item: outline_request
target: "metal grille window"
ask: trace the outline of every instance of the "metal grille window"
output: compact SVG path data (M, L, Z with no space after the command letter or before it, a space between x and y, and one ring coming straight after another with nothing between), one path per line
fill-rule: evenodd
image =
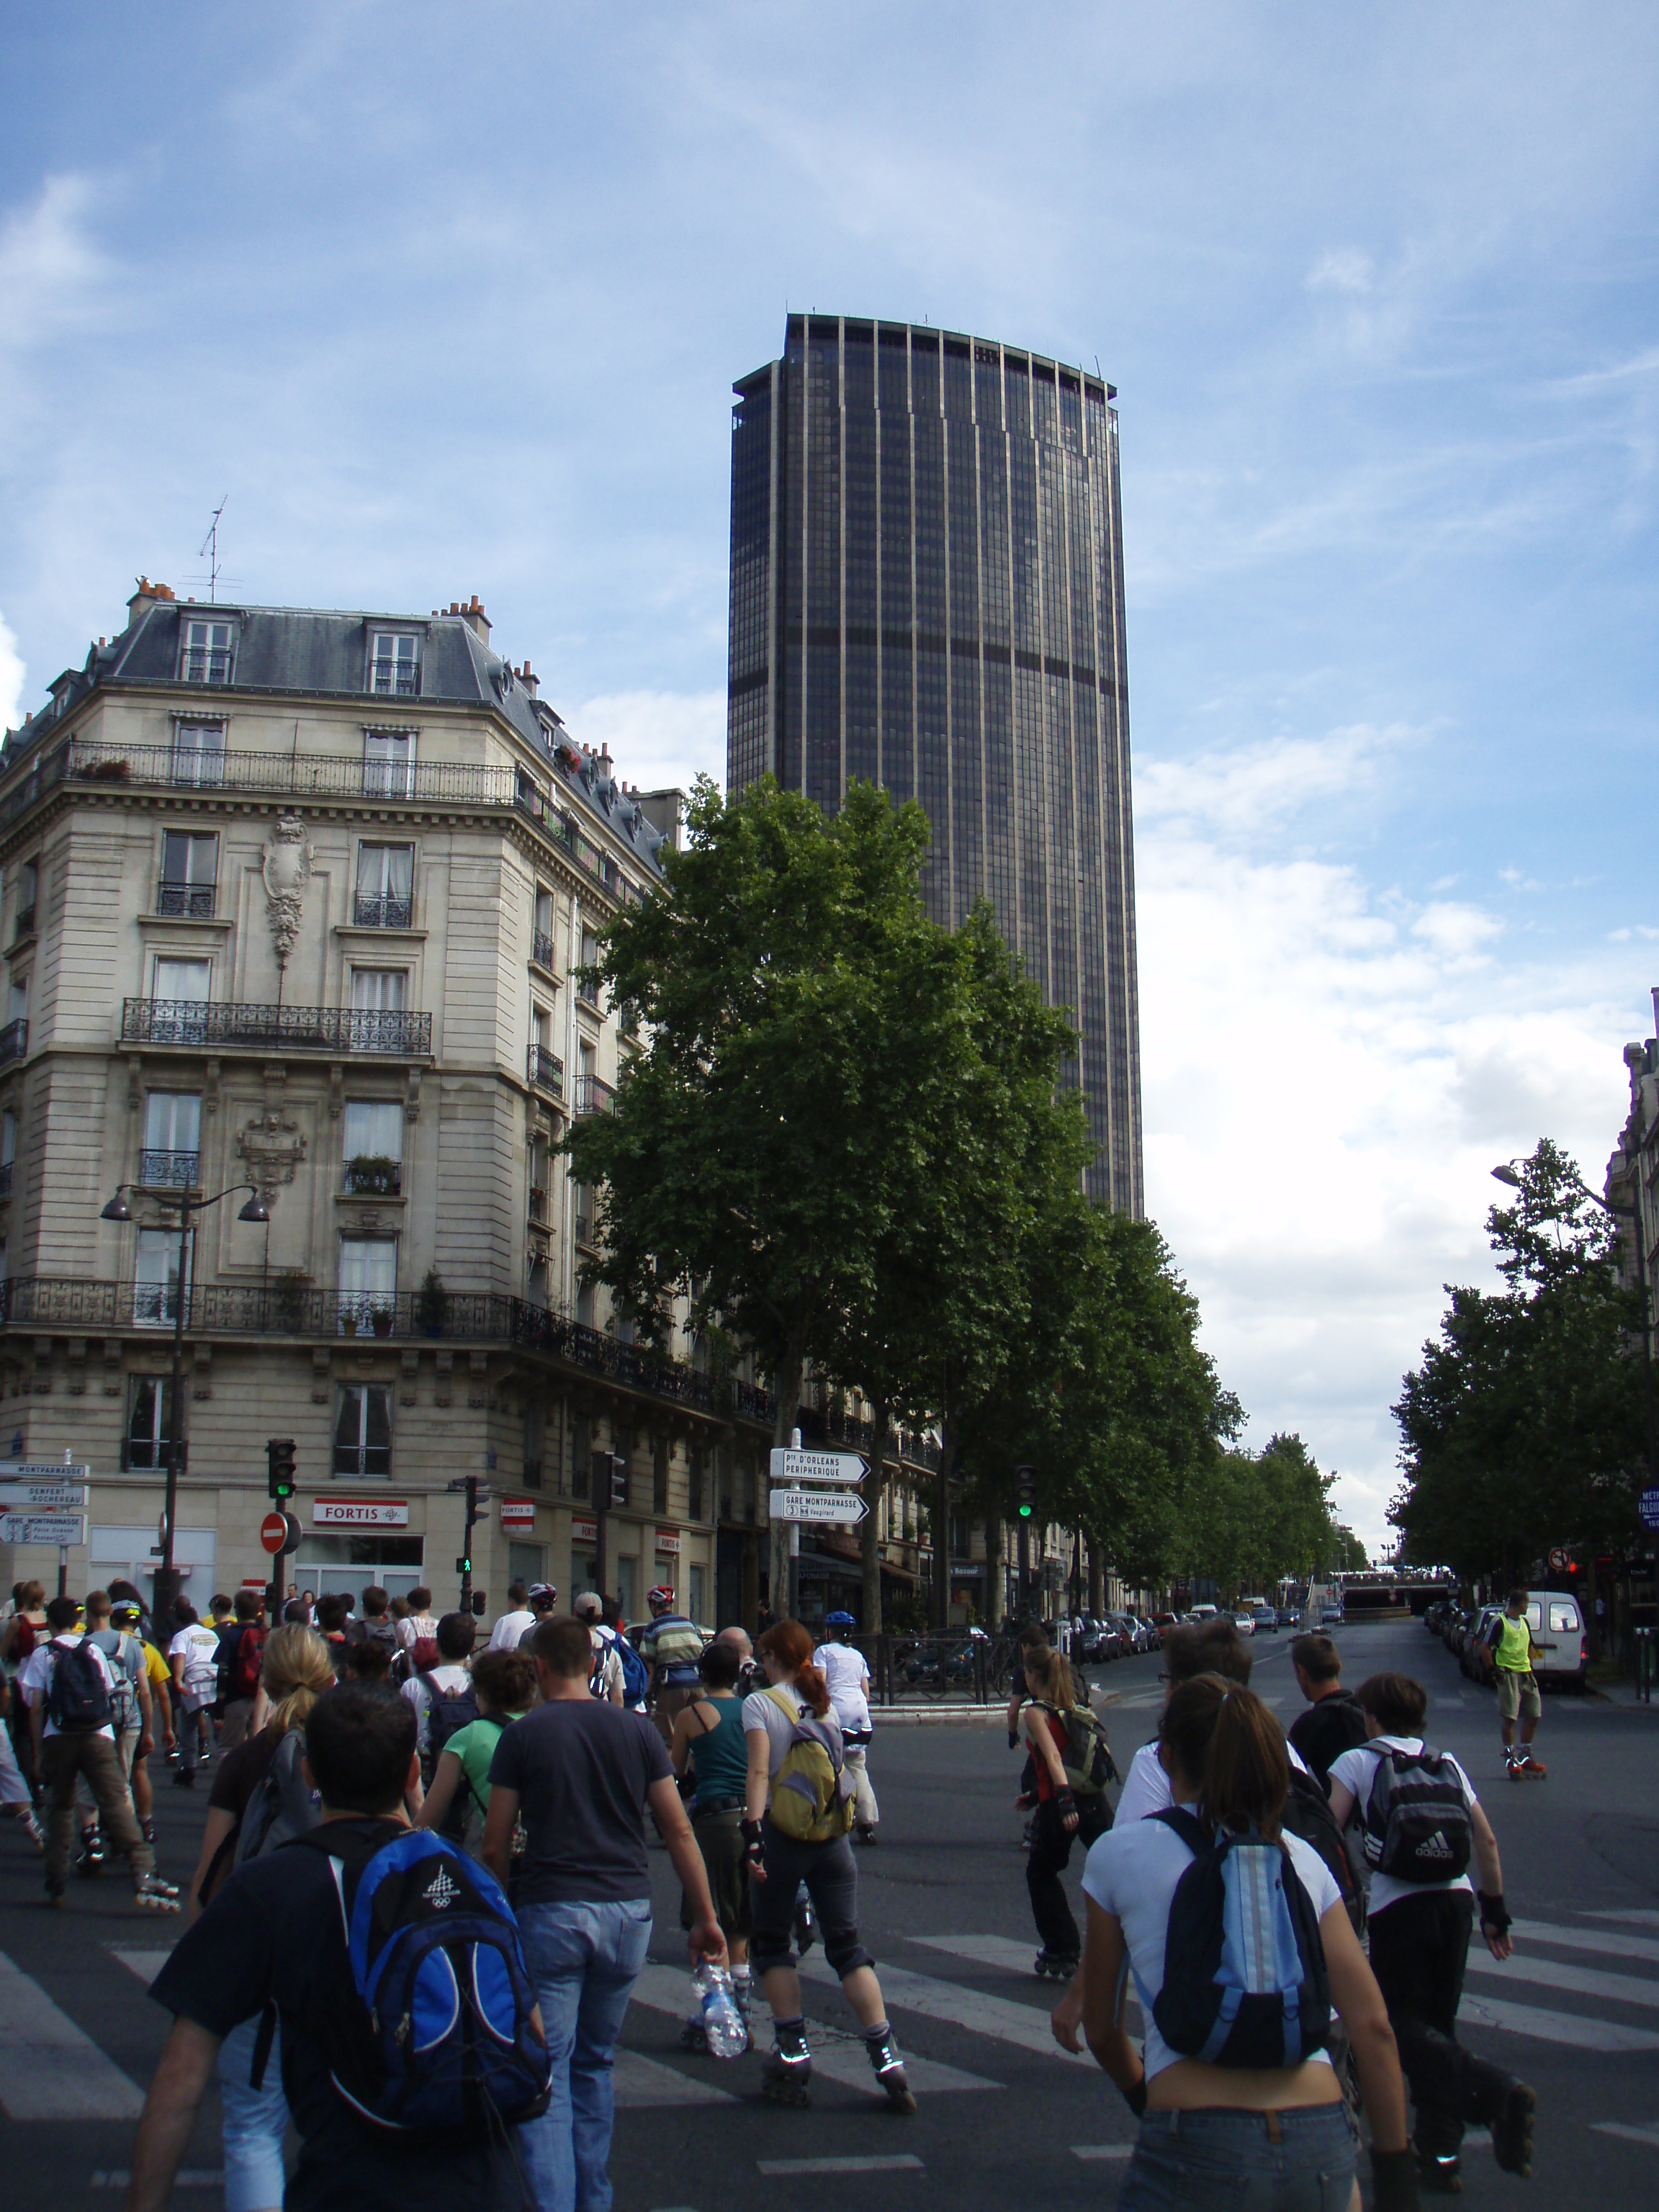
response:
M180 681L208 684L228 684L234 675L235 632L231 623L210 620L189 620L185 623L179 674Z
M412 923L412 879L414 849L411 845L370 844L360 844L354 919L358 927L407 929Z
M403 1109L397 1101L347 1101L344 1109L344 1174L346 1191L360 1194L397 1195L400 1189L400 1167L403 1132Z
M343 1238L341 1244L339 1310L342 1331L349 1320L362 1328L372 1328L376 1314L390 1314L395 1310L398 1246L396 1238Z
M178 1235L171 1229L142 1228L138 1231L135 1271L133 1316L135 1324L143 1327L172 1327L178 1313L179 1243ZM189 1273L187 1269L185 1296L189 1297Z
M217 836L168 830L164 834L162 873L156 911L163 915L211 919L216 908Z
M405 798L413 795L416 744L413 732L370 729L364 733L364 790L366 796Z
M391 1472L391 1387L380 1384L348 1384L341 1387L333 1450L333 1474L337 1478L389 1478Z
M554 899L551 891L538 889L536 895L532 956L538 964L550 971L553 965Z
M175 726L172 779L175 785L190 787L216 787L223 783L226 742L225 723L222 720L180 720Z
M199 1145L201 1099L198 1094L151 1091L147 1097L144 1144L141 1153L139 1182L150 1188L192 1188L199 1182Z
M148 1041L161 1043L189 1043L204 1040L210 969L209 961L155 958L153 971L153 1000Z
M418 640L414 635L377 633L373 639L369 690L378 696L412 697L417 695L419 678Z
M131 1379L130 1407L125 1443L124 1467L130 1470L160 1469L165 1466L171 1425L171 1379L160 1376L136 1376Z

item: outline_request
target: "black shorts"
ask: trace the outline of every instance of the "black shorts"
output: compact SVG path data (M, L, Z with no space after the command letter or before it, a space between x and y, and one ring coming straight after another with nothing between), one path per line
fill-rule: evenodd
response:
M743 1808L734 1807L692 1814L692 1831L703 1860L716 1918L724 1936L747 1939L751 1927L750 1895L741 1827ZM689 1901L683 1893L680 1924L688 1930L693 1923Z

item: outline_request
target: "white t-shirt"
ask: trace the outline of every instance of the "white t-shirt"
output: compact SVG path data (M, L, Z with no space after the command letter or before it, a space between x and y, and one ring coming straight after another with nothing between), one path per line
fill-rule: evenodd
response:
M168 1644L168 1659L182 1658L182 1700L185 1710L194 1711L213 1702L217 1693L217 1667L219 1639L215 1631L200 1622L181 1628Z
M538 1617L526 1607L502 1614L495 1624L488 1648L492 1650L516 1651L520 1638L526 1630L535 1625Z
M625 1698L625 1680L621 1660L615 1647L615 1637L590 1626L590 1644L596 1656L602 1651L605 1655L599 1674L596 1694L605 1700L612 1700L613 1692Z
M769 1739L769 1778L775 1778L789 1747L793 1729L793 1721L801 1710L800 1702L787 1685L776 1685L769 1692L755 1692L743 1700L742 1722L745 1733L764 1729ZM792 1710L787 1715L777 1701L781 1697Z
M416 1675L400 1686L400 1694L412 1704L417 1717L417 1747L424 1751L428 1744L430 1700L429 1684L443 1693L459 1693L466 1688L471 1680L468 1668L462 1664L445 1662L429 1670L426 1675Z
M26 1705L47 1706L57 1653L72 1648L82 1641L82 1632L71 1631L38 1644L16 1679ZM112 1699L114 1692L114 1676L106 1656L94 1645L93 1650ZM49 1738L58 1733L48 1713L44 1722L43 1737ZM112 1723L91 1732L113 1741L114 1731Z
M1118 1822L1090 1848L1082 1883L1085 1894L1121 1921L1141 2009L1145 2031L1145 2071L1149 2079L1183 2056L1169 2050L1158 2030L1152 2008L1164 1984L1165 1946L1170 1907L1176 1888L1194 1854L1168 1825L1159 1820L1142 1819ZM1335 1881L1313 1849L1288 1832L1282 1838L1319 1918L1342 1901ZM1310 2055L1328 2064L1328 2054L1322 2050Z
M1159 1759L1157 1740L1143 1746L1133 1756L1115 1816L1115 1825L1139 1820L1170 1805L1173 1801L1169 1778ZM1285 1742L1291 1767L1304 1773L1310 1771L1294 1746Z
M1424 1739L1378 1735L1367 1744L1344 1752L1331 1764L1330 1780L1348 1789L1356 1802L1350 1823L1363 1828L1364 1812L1382 1753L1392 1749L1416 1754L1424 1749ZM1458 1890L1472 1892L1474 1887L1467 1873L1446 1882L1406 1881L1370 1869L1368 1911L1374 1916L1400 1899L1415 1895ZM1449 1754L1442 1754L1461 1785L1467 1806L1472 1808L1479 1802L1465 1772Z
M862 1654L853 1646L834 1642L815 1650L812 1663L824 1673L836 1716L844 1733L868 1733L872 1726L866 1692L870 1679L868 1666Z

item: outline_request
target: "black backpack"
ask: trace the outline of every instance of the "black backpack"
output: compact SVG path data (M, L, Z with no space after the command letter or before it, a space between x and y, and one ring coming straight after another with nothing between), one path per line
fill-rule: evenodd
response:
M48 1692L47 1714L56 1732L64 1735L93 1734L112 1723L112 1705L106 1674L95 1648L84 1639L71 1646L54 1645L58 1654Z
M1365 1908L1364 1893L1358 1882L1343 1835L1316 1776L1292 1766L1290 1772L1290 1788L1282 1818L1283 1830L1295 1835L1316 1851L1332 1875L1357 1934L1364 1931Z
M1373 1745L1376 1764L1364 1810L1363 1845L1366 1862L1375 1871L1406 1882L1441 1883L1453 1881L1467 1872L1471 1859L1472 1823L1462 1786L1446 1754L1430 1751L1426 1746L1415 1753Z
M1316 1910L1282 1841L1268 1841L1255 1832L1213 1833L1186 1808L1169 1807L1151 1816L1170 1826L1194 1854L1174 1891L1167 1923L1164 1980L1152 2008L1158 2031L1171 2051L1208 2064L1255 2069L1295 2068L1329 2041L1332 2017L1328 1973Z
M435 1771L436 1763L450 1736L481 1717L476 1694L470 1680L461 1691L441 1691L428 1678L428 1747L422 1769L423 1786L429 1786L432 1773Z

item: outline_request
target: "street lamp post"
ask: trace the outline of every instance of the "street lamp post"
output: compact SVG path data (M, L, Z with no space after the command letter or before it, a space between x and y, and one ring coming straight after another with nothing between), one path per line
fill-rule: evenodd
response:
M244 1223L269 1224L269 1214L256 1187L250 1185L230 1186L210 1198L195 1196L185 1188L173 1194L149 1194L159 1205L178 1204L180 1213L179 1267L175 1298L165 1495L160 1562L154 1576L151 1617L157 1631L171 1634L179 1593L174 1554L178 1481L183 1437L182 1430L184 1326L187 1296L190 1224L195 1215L242 1190L251 1194L236 1218ZM133 1218L125 1193L139 1186L122 1186L101 1210L101 1219L124 1224Z

